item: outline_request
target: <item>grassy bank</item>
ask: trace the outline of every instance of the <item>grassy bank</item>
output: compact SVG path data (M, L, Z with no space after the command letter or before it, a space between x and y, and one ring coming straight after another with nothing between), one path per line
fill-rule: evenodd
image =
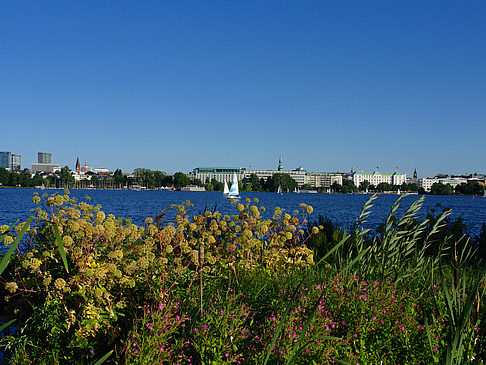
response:
M177 364L196 363L212 364L233 363L248 364L395 363L468 363L485 358L483 312L484 274L473 260L475 247L468 240L451 236L445 229L448 213L422 222L416 218L422 202L420 198L399 217L396 213L401 200L396 202L381 230L375 234L362 227L372 208L373 199L367 202L355 226L348 231L329 228L325 221L311 225L313 207L303 204L290 214L277 208L271 219L262 219L258 200L235 203L239 214L227 217L215 211L198 212L189 202L169 207L177 212L174 221L166 222L164 214L145 220L144 226L134 226L129 220L105 214L100 207L72 200L67 193L32 197L37 206L31 221L1 228L3 243L15 249L12 256L4 256L0 268L1 280L2 322L16 319L14 334L8 326L0 343L4 357L14 364L63 363Z

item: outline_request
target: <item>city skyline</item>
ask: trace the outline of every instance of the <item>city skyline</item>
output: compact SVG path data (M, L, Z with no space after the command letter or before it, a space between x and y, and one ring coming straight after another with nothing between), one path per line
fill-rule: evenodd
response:
M1 92L2 151L11 151L22 156L22 166L32 166L40 150L52 153L54 162L72 169L76 156L93 166L130 171L140 167L171 172L190 171L197 166L237 166L255 169L274 169L279 156L283 157L285 169L291 170L302 166L309 171L339 171L362 170L399 171L411 174L416 167L419 176L434 176L439 173L461 174L486 172L482 138L486 133L486 95L485 2L443 2L365 3L356 1L333 3L251 2L230 4L220 1L208 3L110 2L102 3L91 1L79 3L25 1L0 5L0 31L6 35L0 65L3 72Z
M260 170L264 171L289 172L301 171L303 170L309 173L330 173L345 174L351 172L373 172L389 174L394 173L403 174L409 176L417 176L417 171L415 168L413 173L409 173L406 171L401 171L396 165L394 170L381 170L379 166L374 169L365 170L360 169L356 166L349 171L343 170L344 169L332 171L328 170L313 171L305 169L303 165L296 168L284 168L282 156L279 156L278 165L277 169L269 168L255 169L250 166L211 166L207 164L203 166L196 166L192 169L188 171L177 170L171 173L158 169L172 176L176 172L191 173L195 170L202 167L221 168L236 168L251 171L256 171ZM91 169L89 171L99 170L114 171L120 167L106 169L106 167L94 166L85 161L82 164L77 156L76 161L74 165L60 165L52 161L52 153L42 152L38 152L38 163L33 163L32 166L44 163L44 158L48 161L47 165L62 167L67 166L72 171L78 171L78 166ZM434 175L424 176L420 176L423 178L430 178L438 176L458 176L481 175L486 175L485 173L479 172L469 172L461 174L455 174L448 172L440 172ZM19 158L22 156L16 155L10 151L8 152L0 152L0 154L4 154L8 153ZM129 174L134 172L134 170L122 170L123 172ZM22 166L20 170L27 169L31 170L26 166ZM32 169L31 172L36 173Z

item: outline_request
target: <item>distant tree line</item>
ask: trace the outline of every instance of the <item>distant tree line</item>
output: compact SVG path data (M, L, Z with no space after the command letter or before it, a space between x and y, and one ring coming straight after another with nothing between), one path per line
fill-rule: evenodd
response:
M471 195L483 195L485 187L477 182L469 182L458 185L454 188L450 184L435 183L432 185L430 193L436 195L450 195L454 194Z
M70 169L66 166L61 168L59 172L55 174L50 174L44 177L38 173L32 177L28 170L20 171L9 171L4 168L0 168L0 186L13 187L34 187L43 185L47 187L66 186L71 185L74 181L74 177L70 175Z
M191 184L203 187L208 191L223 191L225 185L214 178L204 182L199 179L190 180L184 172L177 172L173 175L169 175L162 171L139 168L135 169L132 176L123 173L121 169L116 169L112 175L106 175L90 173L91 179L76 182L68 166L64 166L57 173L41 174L36 174L32 177L28 170L20 171L9 171L4 168L0 168L0 186L9 187L34 187L38 186L53 187L72 187L85 188L89 187L100 188L124 188L137 184L148 189L156 189L164 187L172 187L179 189ZM280 185L283 192L292 192L299 188L297 183L288 173L276 173L267 179L259 178L255 173L239 181L239 191L254 192L276 192ZM331 186L332 192L338 193L375 192L379 193L384 192L399 191L403 193L410 192L426 193L423 188L418 188L417 183L404 183L400 185L394 185L387 183L380 183L375 186L365 180L357 187L351 179L344 179L342 185L335 183ZM468 195L483 195L485 187L477 182L471 182L458 185L454 188L450 184L434 183L431 188L430 194L441 195L461 194ZM312 189L311 185L304 185L299 189Z

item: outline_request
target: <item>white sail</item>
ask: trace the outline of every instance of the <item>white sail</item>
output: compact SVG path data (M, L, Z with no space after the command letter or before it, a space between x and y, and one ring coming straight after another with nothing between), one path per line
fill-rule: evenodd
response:
M277 191L278 194L282 195L282 189L280 184Z
M224 188L223 195L228 195L229 193L229 189L227 184L225 180L224 184Z
M229 198L239 198L239 194L238 181L236 175L234 173L233 180L231 187L227 196Z

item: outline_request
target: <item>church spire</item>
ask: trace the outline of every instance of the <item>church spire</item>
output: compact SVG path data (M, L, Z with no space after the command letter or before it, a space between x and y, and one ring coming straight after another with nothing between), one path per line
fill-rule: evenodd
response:
M80 171L80 166L79 157L77 157L76 165L75 169L78 174Z
M278 167L278 171L283 171L283 165L282 158L280 155Z

